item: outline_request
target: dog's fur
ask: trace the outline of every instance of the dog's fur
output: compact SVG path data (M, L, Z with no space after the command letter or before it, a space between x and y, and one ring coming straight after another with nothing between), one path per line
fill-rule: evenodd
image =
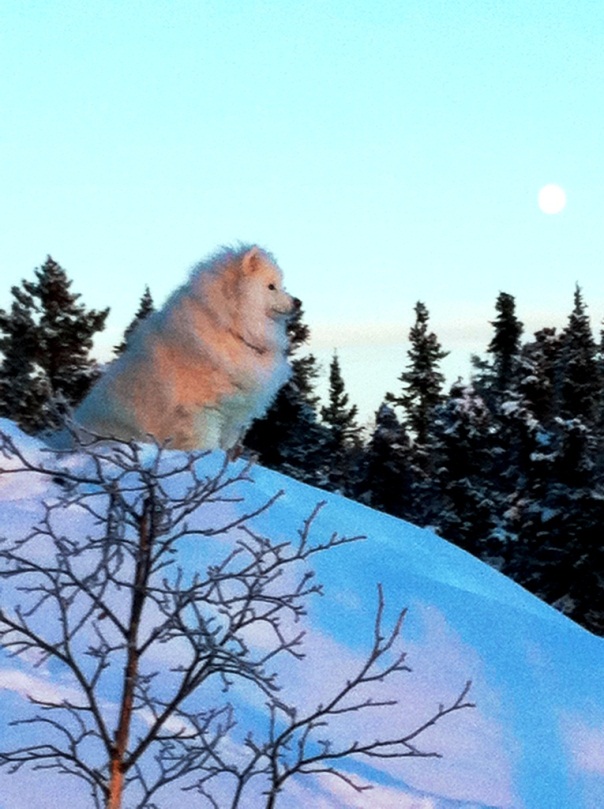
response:
M286 321L301 304L283 290L281 271L270 254L255 245L238 249L224 248L194 269L187 283L176 291L161 310L152 314L137 326L124 353L111 364L74 413L74 423L95 434L109 438L146 441L151 437L176 449L233 449L253 420L264 414L280 388L289 378L290 368L286 358Z

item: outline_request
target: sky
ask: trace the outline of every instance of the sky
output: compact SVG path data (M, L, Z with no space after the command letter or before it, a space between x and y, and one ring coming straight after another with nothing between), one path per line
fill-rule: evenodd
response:
M119 342L147 283L158 305L185 278L191 266L223 244L244 241L265 245L281 263L289 290L303 300L315 352L326 368L336 348L350 395L365 417L375 410L406 364L407 336L418 299L428 305L431 326L450 355L442 365L450 378L470 373L469 354L483 352L490 339L495 300L500 290L514 295L528 336L544 325L564 326L577 282L582 286L596 332L604 317L604 5L598 0L373 0L282 0L69 1L3 0L0 13L0 306L10 305L10 286L31 275L49 254L63 266L87 306L112 309L98 353ZM566 191L566 206L559 214L543 213L538 204L539 189L553 182Z

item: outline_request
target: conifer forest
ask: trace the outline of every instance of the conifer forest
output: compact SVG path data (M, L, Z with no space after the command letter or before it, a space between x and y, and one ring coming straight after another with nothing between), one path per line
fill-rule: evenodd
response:
M604 635L604 335L594 336L581 289L577 286L565 328L558 330L546 324L533 335L526 335L516 313L514 296L502 292L496 297L491 336L483 357L473 357L467 378L447 387L440 365L447 352L431 329L427 304L418 301L410 317L409 346L406 363L377 411L370 430L359 426L357 408L350 401L336 353L329 366L329 392L323 403L315 391L322 369L306 347L310 332L301 310L289 325L292 376L264 418L255 422L246 437L246 449L264 465L320 488L338 492L368 506L430 529L496 568L597 635ZM32 435L57 426L66 413L79 402L102 370L92 354L93 336L104 328L109 310L95 311L83 305L64 269L49 256L32 279L12 288L11 307L0 311L0 416L13 420ZM155 309L148 287L115 353L123 351L136 324Z

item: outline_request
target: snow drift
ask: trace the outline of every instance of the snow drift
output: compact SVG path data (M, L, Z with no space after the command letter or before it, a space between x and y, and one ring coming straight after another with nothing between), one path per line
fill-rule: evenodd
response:
M385 620L392 622L402 607L408 608L401 635L409 671L378 686L379 699L398 704L369 714L350 715L347 733L376 738L400 724L412 727L443 704L452 704L468 680L472 681L470 696L476 707L446 716L422 737L423 749L439 751L440 758L400 758L370 761L347 759L344 772L372 790L360 792L327 772L292 778L279 801L290 809L395 809L598 809L604 805L604 643L492 569L428 531L255 466L248 477L235 482L227 500L215 504L209 514L191 515L191 522L208 526L208 520L230 524L235 516L260 511L252 520L253 531L279 542L291 541L320 501L325 501L312 523L312 535L320 540L335 535L364 538L315 554L309 563L325 595L308 597L302 622L304 659L288 657L276 666L285 698L304 708L329 698L365 657L374 632L379 583L383 593ZM0 660L0 738L12 738L11 721L31 715L28 694L44 699L73 699L73 683L57 668L24 656L1 655ZM15 472L15 459L0 459L0 535L11 539L27 535L41 515L41 503L53 498L61 482L32 471ZM87 787L76 779L23 767L12 773L0 769L0 809L23 809L51 805L57 798L83 808L92 805ZM177 564L190 573L221 560L231 539L228 535L196 541L188 537L178 544ZM245 730L265 723L263 698L251 688L234 688L232 696ZM157 796L158 807L204 807L210 804L195 790L182 793L176 784ZM5 421L0 426L34 464L52 462L41 446ZM201 473L211 475L222 467L223 455L216 452L196 461ZM10 609L19 597L8 578L1 582L1 608ZM87 532L86 516L66 511L65 531ZM85 469L91 459L76 455L60 462L72 469ZM34 740L43 743L43 728L24 726ZM240 806L253 809L260 805L250 798ZM167 464L184 455L164 453ZM266 511L261 505L283 491ZM178 475L170 483L178 491ZM108 690L107 705L116 697ZM156 449L145 449L149 459Z

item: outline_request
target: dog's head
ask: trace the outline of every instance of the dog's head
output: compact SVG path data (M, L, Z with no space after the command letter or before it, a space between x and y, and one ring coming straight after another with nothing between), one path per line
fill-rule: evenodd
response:
M254 345L268 349L282 347L286 342L285 322L301 307L301 302L287 293L284 288L282 273L275 260L268 252L257 246L245 246L238 249L224 248L197 267L192 274L188 294L195 300L198 307L208 314L215 328L238 334Z
M292 316L301 306L301 301L287 293L284 288L282 272L270 254L255 245L245 252L241 261L242 287L244 301L251 306L251 312L259 313L263 312L265 316L275 320L285 319Z

